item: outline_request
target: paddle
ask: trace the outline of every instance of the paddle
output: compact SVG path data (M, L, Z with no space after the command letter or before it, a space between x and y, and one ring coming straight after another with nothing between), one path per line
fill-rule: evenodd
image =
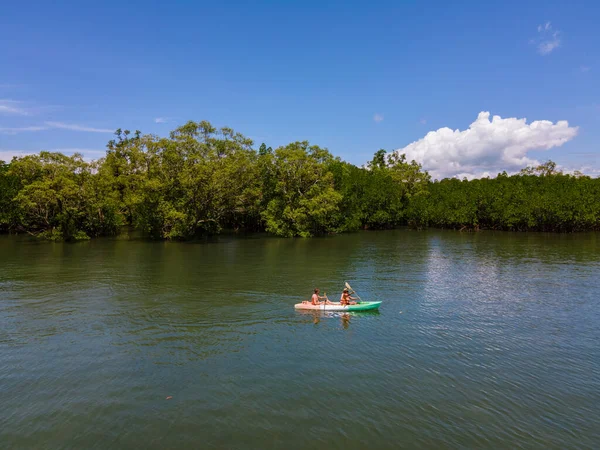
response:
M357 292L346 282L345 285L345 287L351 291L350 295L351 295ZM362 300L358 294L356 294L358 299L359 299L359 303L363 301Z

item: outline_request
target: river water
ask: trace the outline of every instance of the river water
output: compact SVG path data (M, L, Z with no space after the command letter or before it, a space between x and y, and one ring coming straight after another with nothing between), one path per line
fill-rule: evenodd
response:
M316 239L281 239L262 236L224 237L197 243L150 242L132 239L99 239L77 244L45 243L22 237L0 236L0 448L91 449L227 448L232 449L561 448L600 449L600 234L561 235L398 230L359 233ZM292 307L318 287L337 300L345 280L366 300L383 300L380 312L347 315L299 313Z

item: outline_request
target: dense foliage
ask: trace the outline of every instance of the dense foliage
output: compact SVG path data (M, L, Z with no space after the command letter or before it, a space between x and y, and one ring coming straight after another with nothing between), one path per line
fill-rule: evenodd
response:
M209 122L188 122L165 138L117 130L115 139L108 143L106 157L89 163L77 154L70 156L48 152L17 158L8 163L0 162L0 232L26 232L51 239L78 240L96 236L116 234L123 225L134 227L149 237L161 239L188 239L229 229L264 230L277 235L290 237L409 225L419 228L429 226L462 229L573 231L600 229L600 180L580 175L566 175L558 172L552 162L533 168L527 168L517 175L500 174L494 179L432 181L419 164L406 161L405 156L379 149L366 167L358 167L334 157L326 150L305 142L296 142L273 150L262 143L258 151L254 150L252 141L228 128L215 129Z
M505 172L492 179L488 178L470 180L447 179L428 185L429 195L426 199L418 199L411 204L410 218L411 224L421 227L426 226L463 229L490 229L524 231L545 231L568 232L600 229L600 179L594 179L580 174L570 175L563 174L554 170L555 164L551 162L535 168L526 168L518 175L508 176Z

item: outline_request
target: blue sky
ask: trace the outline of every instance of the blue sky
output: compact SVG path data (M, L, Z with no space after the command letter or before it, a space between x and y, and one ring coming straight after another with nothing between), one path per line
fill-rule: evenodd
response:
M90 158L101 154L116 127L163 135L188 120L208 120L218 126L230 126L256 140L275 147L296 140L308 140L355 164L363 164L378 148L401 149L442 127L464 131L483 113L528 121L568 121L570 134L550 127L543 136L531 132L512 161L503 151L524 128L517 124L505 142L496 138L490 144L476 132L475 144L463 143L462 135L446 136L439 143L436 134L412 150L427 167L435 160L438 175L453 175L516 167L517 162L552 159L567 168L585 168L591 173L600 168L600 61L600 5L593 1L461 2L436 1L354 2L305 1L301 2L199 2L108 1L92 2L4 2L0 18L0 156L41 150L82 151ZM505 133L505 122L490 122L496 137ZM444 169L455 162L460 167L453 171Z

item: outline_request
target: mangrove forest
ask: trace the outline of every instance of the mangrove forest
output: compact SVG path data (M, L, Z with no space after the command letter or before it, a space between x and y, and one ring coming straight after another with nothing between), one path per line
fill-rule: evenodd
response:
M70 156L52 152L13 158L10 162L0 162L0 232L25 233L54 240L77 240L116 234L124 227L132 227L148 237L158 239L189 239L226 230L266 231L275 235L288 237L347 232L362 229L382 229L404 226L417 228L434 227L468 230L489 229L500 230L570 232L600 229L600 179L578 174L562 174L551 161L536 167L527 167L514 176L502 173L493 178L433 180L421 165L395 152L378 151L363 168L336 158L326 149L304 142L295 142L274 150L263 144L256 150L251 140L229 128L218 129L204 122L189 122L171 132L169 138L118 130L107 146L106 156L96 161L86 161L80 153Z

